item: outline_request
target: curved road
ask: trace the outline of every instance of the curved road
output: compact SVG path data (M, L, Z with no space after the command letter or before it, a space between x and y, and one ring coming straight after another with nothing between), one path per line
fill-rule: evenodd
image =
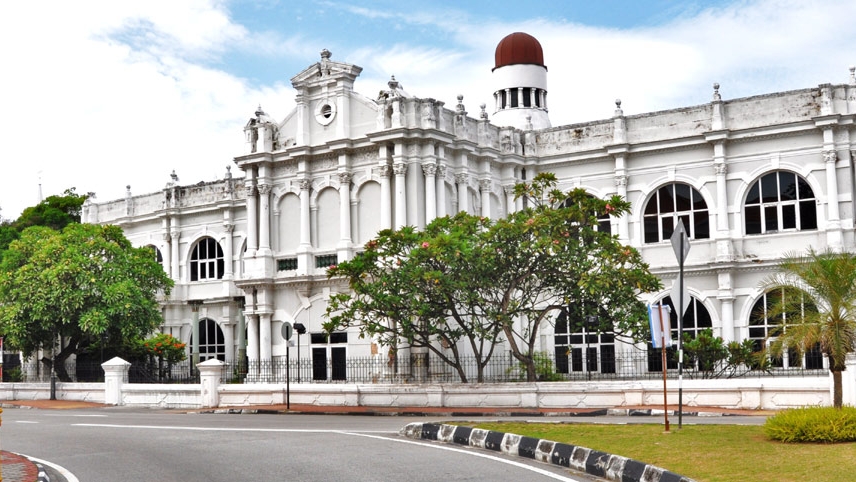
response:
M398 435L398 430L411 421L428 421L423 417L187 414L168 411L115 408L100 409L51 411L42 410L10 409L3 411L0 445L4 449L51 462L66 469L82 482L145 481L207 482L216 481L328 481L335 480L360 481L398 480L417 481L456 480L479 481L514 480L541 481L581 481L592 480L550 465L470 448L406 439Z

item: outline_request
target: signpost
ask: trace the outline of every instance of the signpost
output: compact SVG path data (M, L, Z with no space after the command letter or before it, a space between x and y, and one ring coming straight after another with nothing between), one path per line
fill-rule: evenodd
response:
M661 359L663 375L664 411L665 432L669 432L670 427L668 417L667 388L667 365L666 348L672 346L672 342L670 332L664 321L669 319L670 310L668 305L664 306L662 302L654 307L649 305L649 320L651 331L653 348L661 348Z
M678 347L679 395L678 399L679 403L678 411L679 423L679 429L682 428L682 377L683 355L682 345L683 323L683 316L690 303L688 293L684 284L684 263L686 259L690 248L689 239L682 220L679 218L678 223L670 239L672 245L679 264L679 276L676 283L678 299L675 299L675 289L673 286L672 295L672 301L678 311Z
M281 334L286 343L286 400L287 410L290 410L290 345L289 341L293 333L293 328L290 322L286 321L282 323Z

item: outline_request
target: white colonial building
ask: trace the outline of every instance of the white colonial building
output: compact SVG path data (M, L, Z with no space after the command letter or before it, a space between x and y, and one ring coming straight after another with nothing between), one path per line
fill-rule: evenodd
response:
M283 119L271 119L260 108L245 126L246 152L233 159L241 175L225 174L224 180L181 186L176 176L162 191L85 205L84 222L118 224L136 246L153 245L176 286L164 305L165 331L199 348L201 356L233 361L245 345L250 361L284 358L287 347L279 331L282 322L301 323L308 332L298 338L302 355L321 361L352 356L385 355L387 349L348 331L325 336L322 326L329 293L348 288L325 275L327 266L349 259L381 229L411 225L423 227L434 218L461 211L497 218L521 207L512 196L512 185L543 171L557 174L562 189L581 187L598 198L618 194L633 203L630 215L604 222L621 241L638 248L666 288L645 301L667 298L679 268L669 239L679 218L686 224L692 247L684 270L691 301L684 327L690 334L709 326L725 340L764 339L773 322L763 315L768 292L758 283L773 271L783 252L818 248L852 249L854 245L854 156L856 152L856 81L852 67L849 82L724 101L714 84L710 103L625 117L618 100L611 118L552 128L548 115L547 74L540 43L525 33L513 33L498 43L493 86L484 89L495 101L470 115L459 96L456 105L409 95L393 77L378 97L365 97L353 89L362 68L333 60L329 51L322 51L320 60L290 79L297 92L295 108ZM577 370L584 356L605 370L618 351L629 349L606 335L585 338L562 321L543 327L540 349L566 356L560 370ZM784 357L784 366L823 363Z

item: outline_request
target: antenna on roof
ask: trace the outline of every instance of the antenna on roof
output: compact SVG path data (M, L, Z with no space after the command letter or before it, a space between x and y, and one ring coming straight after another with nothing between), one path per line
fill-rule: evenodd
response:
M40 204L43 200L42 185L41 179L42 171L38 171L38 201Z

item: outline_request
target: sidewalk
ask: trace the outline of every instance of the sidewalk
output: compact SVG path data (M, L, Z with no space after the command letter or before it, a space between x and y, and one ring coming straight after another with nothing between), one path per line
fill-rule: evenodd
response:
M33 462L26 458L10 452L4 451L0 451L0 468L2 468L2 480L6 482L34 482L39 480L39 469Z
M268 405L253 405L195 409L167 409L173 411L195 413L250 413L333 414L337 415L350 414L354 415L405 416L465 416L504 417L527 416L560 417L622 415L662 415L664 407L660 405L656 406L626 406L610 408L530 408L508 407L420 407L416 406L398 407L323 405L300 404L292 403L288 408L286 404ZM62 410L67 409L81 409L110 407L111 405L90 402L61 400L29 400L25 401L0 401L0 408L28 408ZM712 407L683 406L683 416L773 416L776 411L764 410L732 409ZM668 405L669 414L677 415L678 405Z

